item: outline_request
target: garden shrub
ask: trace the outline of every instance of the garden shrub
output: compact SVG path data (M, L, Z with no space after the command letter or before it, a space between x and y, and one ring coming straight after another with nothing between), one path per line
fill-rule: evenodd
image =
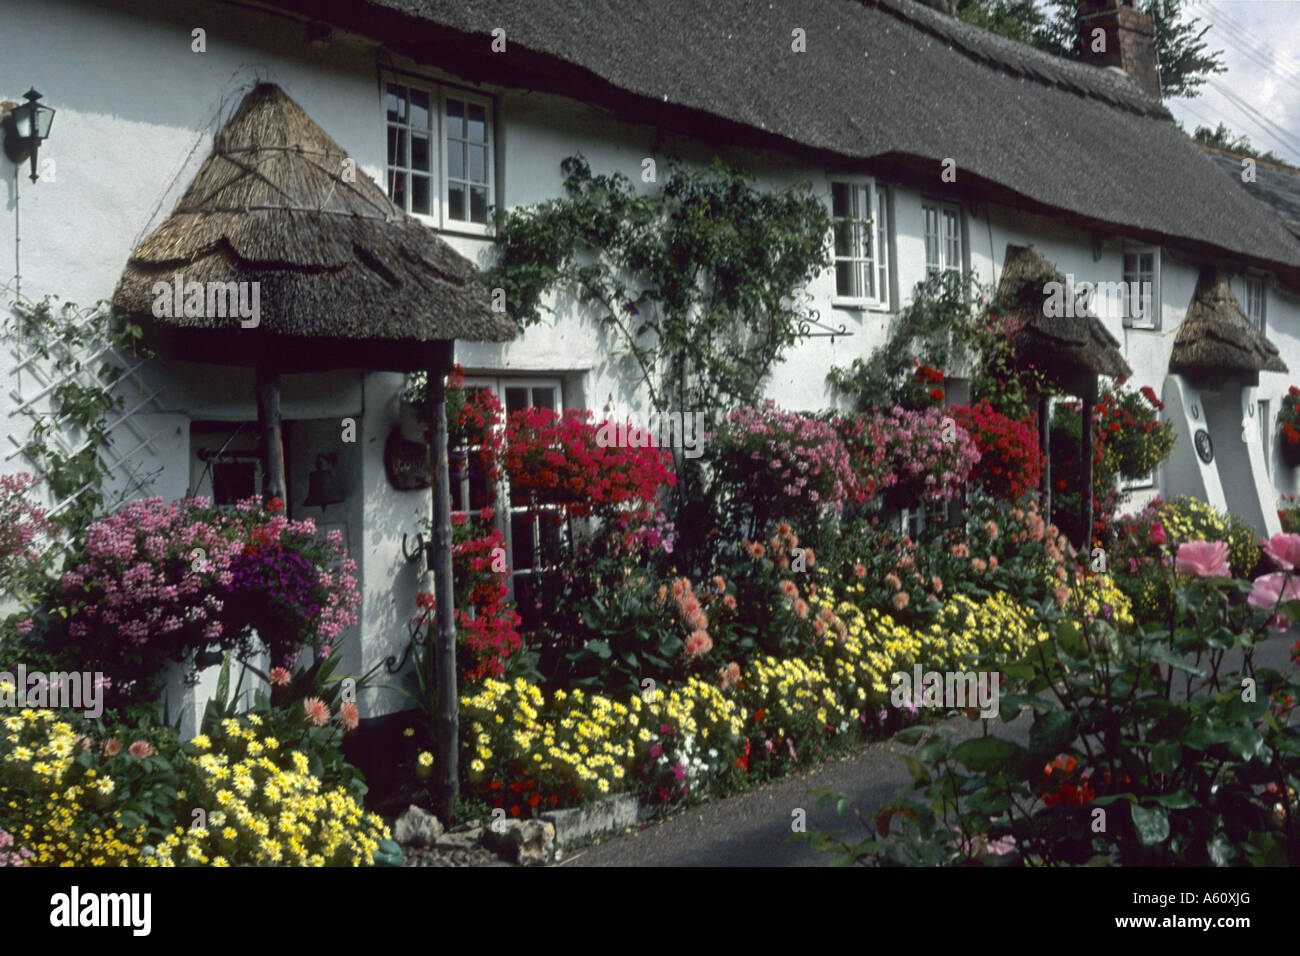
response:
M317 762L310 748L294 749L298 730L281 721L288 734L272 735L272 723L255 713L221 720L214 735L201 734L182 747L168 728L106 727L47 709L24 709L0 721L0 831L10 835L16 849L5 851L29 865L169 865L175 863L226 865L369 865L378 840L389 836L381 820L364 812L356 797L343 786L328 787L311 768Z
M1001 696L1002 717L1009 720L1028 704L1036 713L1026 746L996 736L957 741L948 727L907 730L897 739L920 747L906 758L915 783L863 822L868 831L844 840L843 834L811 834L812 843L850 863L893 865L988 864L1000 860L1022 865L1113 864L1130 866L1293 865L1300 861L1296 791L1300 775L1300 727L1291 719L1300 688L1296 673L1247 666L1251 684L1229 668L1226 650L1236 644L1249 653L1300 615L1294 567L1300 560L1300 535L1273 538L1265 549L1278 570L1253 581L1225 577L1209 554L1227 550L1225 542L1184 542L1176 552L1177 567L1157 565L1174 597L1159 630L1120 628L1102 615L1087 615L1077 601L1067 613L1045 605L1027 608L1049 635L1025 661L1003 668L1027 681L1024 692ZM1093 825L1105 813L1104 831Z
M389 829L377 815L366 812L357 799L341 787L327 790L311 771L308 755L290 748L278 738L265 733L256 715L222 721L220 737L199 736L182 747L187 777L185 809L203 808L205 825L177 828L142 854L147 865L239 865L348 866L371 865L380 840L390 838Z
M1253 529L1238 516L1218 511L1202 500L1189 496L1181 496L1169 501L1156 498L1139 513L1117 519L1115 526L1115 546L1111 554L1110 563L1118 584L1129 597L1140 620L1151 622L1167 618L1173 609L1172 580L1164 570L1179 545L1193 541L1223 541L1228 544L1230 568L1234 576L1245 577L1254 572L1260 560L1260 552Z
M753 537L773 522L785 520L802 528L813 540L824 515L861 499L846 447L833 424L807 415L785 411L769 400L757 407L747 406L728 413L709 445L714 476L711 488L724 540Z
M1043 464L1043 458L1034 418L1016 420L1001 414L985 398L974 404L952 407L951 412L956 421L971 437L979 451L979 460L969 476L988 494L994 497L1014 502L1037 488Z

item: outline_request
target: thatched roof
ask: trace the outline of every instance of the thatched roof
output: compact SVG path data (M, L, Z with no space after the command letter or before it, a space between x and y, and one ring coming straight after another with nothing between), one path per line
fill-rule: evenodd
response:
M1245 182L1241 179L1243 155L1199 144L1201 149L1215 161L1247 193L1270 207L1291 233L1300 239L1300 169L1256 159L1255 182Z
M1053 266L1031 247L1008 244L996 296L1007 314L1013 316L1022 325L1015 342L1021 360L1062 376L1075 376L1081 373L1106 375L1115 378L1128 378L1133 372L1120 352L1120 344L1097 317L1085 315L1049 316L1045 314L1045 284L1054 281L1064 285L1065 279Z
M271 355L282 368L365 367L405 370L423 367L447 339L505 341L518 333L512 319L492 311L489 293L478 280L476 268L428 228L396 208L377 184L357 168L354 183L343 178L347 154L278 87L263 83L249 93L215 140L213 149L173 213L132 253L113 300L121 308L140 317L173 354L200 360L249 364ZM179 273L185 283L259 283L259 325L244 328L238 315L155 317L155 282L172 283Z
M1043 53L908 0L657 0L349 0L268 0L382 42L386 48L477 82L557 93L601 105L648 127L687 131L710 143L800 151L817 164L862 168L862 161L899 182L909 170L926 189L983 197L1071 219L1081 226L1155 242L1176 238L1190 252L1274 265L1300 284L1300 246L1265 208L1238 189L1227 189L1223 174L1174 123L1168 111L1122 74ZM941 183L940 161L951 156L957 163L958 183ZM506 31L507 53L489 53L496 28ZM806 31L806 53L792 53L792 30Z
M1192 301L1174 343L1170 363L1170 372L1219 376L1225 373L1271 371L1284 373L1289 371L1275 346L1244 315L1232 293L1227 279L1215 269L1206 266L1200 273Z

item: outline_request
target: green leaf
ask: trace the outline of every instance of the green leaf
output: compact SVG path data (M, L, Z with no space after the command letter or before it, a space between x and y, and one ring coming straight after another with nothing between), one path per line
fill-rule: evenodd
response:
M900 758L904 763L918 787L931 784L931 777L925 766L917 758L907 754L899 754Z
M1136 804L1130 807L1131 817L1141 845L1149 846L1161 843L1168 839L1170 832L1170 828L1167 814L1164 809L1157 807L1148 809Z
M1052 757L1062 752L1076 737L1074 716L1066 710L1051 710L1037 717L1030 729L1029 738L1029 746L1033 754Z
M1187 809L1197 805L1194 797L1185 790L1181 789L1172 793L1153 796L1143 798L1147 801L1169 809Z
M994 771L1011 761L1023 759L1029 754L1023 747L1010 741L991 736L970 739L963 742L953 749L951 756L973 771Z
M1207 851L1212 863L1216 866L1229 866L1238 853L1224 834L1220 833L1207 842Z

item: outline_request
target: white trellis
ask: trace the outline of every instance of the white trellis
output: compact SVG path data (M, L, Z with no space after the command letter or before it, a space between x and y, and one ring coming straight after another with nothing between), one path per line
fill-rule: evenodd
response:
M26 453L35 427L41 420L50 425L43 440L63 455L74 455L87 449L92 441L64 416L53 419L53 394L62 386L69 383L87 387L103 387L96 375L106 365L121 371L109 393L122 399L122 407L111 411L107 426L111 441L100 451L100 460L110 476L104 490L122 500L147 487L161 466L163 448L156 443L168 429L152 430L143 426L140 416L158 412L159 391L146 388L142 378L145 362L118 355L106 337L76 346L57 340L49 348L48 358L26 344L16 332L5 335L6 350L11 358L7 372L10 406L6 430L10 449L4 457L5 465L22 455L44 482L50 480L49 464ZM72 505L90 486L84 485L49 508L52 517ZM82 321L98 311L94 307L78 311L77 318Z

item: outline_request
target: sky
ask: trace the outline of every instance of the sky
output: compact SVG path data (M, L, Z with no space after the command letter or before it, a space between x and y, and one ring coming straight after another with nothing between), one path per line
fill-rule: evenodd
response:
M1274 153L1290 163L1300 167L1300 0L1216 0L1184 3L1182 18L1195 18L1211 27L1205 38L1211 50L1222 50L1227 72L1213 75L1195 98L1166 99L1165 104L1190 134L1199 125L1214 127L1221 121L1236 135L1245 134L1257 149Z

